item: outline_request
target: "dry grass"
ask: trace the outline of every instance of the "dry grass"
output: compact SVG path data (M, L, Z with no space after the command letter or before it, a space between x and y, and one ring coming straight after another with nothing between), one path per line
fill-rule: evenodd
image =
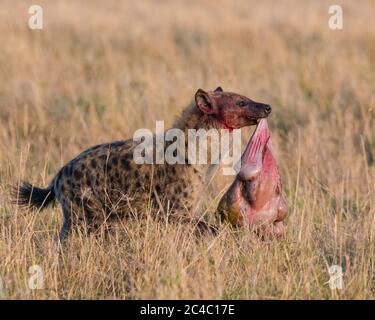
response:
M91 299L102 298L240 298L249 299L279 298L288 299L374 298L375 228L374 166L375 136L375 26L373 1L336 1L344 7L344 31L332 31L327 27L329 1L253 1L147 1L126 3L115 1L43 1L45 24L43 31L32 31L26 28L28 1L0 1L0 193L0 274L4 287L3 298ZM195 240L184 226L161 225L150 220L127 223L107 239L73 235L63 252L58 253L54 240L61 224L61 215L59 206L41 213L23 212L8 203L9 186L20 179L27 179L38 185L46 185L62 164L86 148L97 143L130 137L140 127L154 128L154 120L163 119L171 126L175 116L190 100L197 87L212 88L218 85L271 104L275 107L269 123L278 152L285 192L290 206L286 235L282 241L263 242L243 230L235 232L224 226L218 236ZM44 290L26 291L29 266L39 264L44 270ZM326 282L329 278L327 265L338 264L344 268L344 290L330 290ZM242 134L249 138L249 129Z

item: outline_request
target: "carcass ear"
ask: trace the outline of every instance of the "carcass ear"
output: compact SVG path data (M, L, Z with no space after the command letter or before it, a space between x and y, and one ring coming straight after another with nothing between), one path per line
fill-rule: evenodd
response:
M222 86L221 88L220 86L218 87L213 91L216 92L223 92Z
M215 113L215 110L214 101L213 101L208 93L201 89L198 89L195 95L195 101L197 106L203 113L207 114L211 114Z

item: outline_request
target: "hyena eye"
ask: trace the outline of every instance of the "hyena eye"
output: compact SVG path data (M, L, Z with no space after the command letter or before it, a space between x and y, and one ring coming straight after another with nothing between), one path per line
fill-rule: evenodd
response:
M239 101L238 104L238 106L243 107L244 107L248 104L246 102L242 100L243 101Z

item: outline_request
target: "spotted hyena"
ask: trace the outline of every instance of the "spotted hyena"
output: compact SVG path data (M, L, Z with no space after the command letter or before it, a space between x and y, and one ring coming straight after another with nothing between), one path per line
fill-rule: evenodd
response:
M90 230L96 230L110 221L127 218L135 213L142 214L151 206L157 212L175 217L179 216L190 221L196 212L202 197L209 165L193 164L136 164L133 158L134 148L140 143L133 140L127 140L101 144L90 148L80 154L61 168L46 189L35 187L28 183L24 183L15 188L14 199L18 205L39 209L43 209L57 199L62 206L64 221L60 234L60 239L64 239L69 233L73 226L85 225ZM256 124L260 119L268 116L271 111L271 106L256 102L242 95L224 91L219 86L216 90L207 92L201 89L196 92L194 101L183 112L174 127L182 130L187 135L188 129L235 129Z

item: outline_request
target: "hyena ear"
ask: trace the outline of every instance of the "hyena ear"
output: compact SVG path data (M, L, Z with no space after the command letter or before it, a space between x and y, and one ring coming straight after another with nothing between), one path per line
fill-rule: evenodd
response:
M225 91L221 88L223 87L218 86L220 87L218 87L213 91L216 92L221 92Z
M207 114L211 114L215 113L216 110L213 99L210 97L209 93L208 93L201 89L198 89L195 95L195 101L197 106L203 113Z

